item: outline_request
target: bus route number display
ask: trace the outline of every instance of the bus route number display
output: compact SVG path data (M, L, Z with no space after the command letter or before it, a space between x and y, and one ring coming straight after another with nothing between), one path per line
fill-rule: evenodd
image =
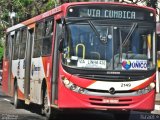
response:
M150 11L145 9L142 9L134 7L130 7L118 5L117 6L107 5L90 5L86 6L80 5L82 6L73 6L69 8L68 9L67 17L76 17L97 18L101 18L114 19L118 19L135 20L145 20L154 21L154 16L153 12Z
M120 10L122 11L118 10L109 10L105 9L105 10L100 9L102 10L98 9L84 9L84 10L80 12L80 17L84 16L87 17L102 17L106 18L121 19L136 19L136 12L134 11L128 11L122 10L124 11Z
M84 59L78 59L77 66L78 67L91 68L106 68L106 61L104 60L98 60Z

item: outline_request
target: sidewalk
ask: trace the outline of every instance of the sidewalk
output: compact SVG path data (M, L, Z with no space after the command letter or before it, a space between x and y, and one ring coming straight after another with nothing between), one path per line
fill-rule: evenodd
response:
M159 114L160 116L160 93L158 93L156 94L155 103L155 108L153 112L152 110L152 114Z
M160 93L158 93L157 92L155 101L160 103Z

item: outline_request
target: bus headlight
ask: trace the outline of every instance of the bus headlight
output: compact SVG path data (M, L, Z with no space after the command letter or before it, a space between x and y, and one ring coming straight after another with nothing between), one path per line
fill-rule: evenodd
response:
M155 88L155 83L153 81L151 84L150 82L150 87L151 89Z
M151 83L150 84L150 85L143 89L138 90L137 93L137 94L142 95L140 94L145 94L149 92L153 89L155 88L155 83L153 82Z
M63 81L65 85L69 85L70 83L71 82L67 79L64 79Z
M79 93L84 94L85 90L85 89L80 87L76 85L70 81L65 77L60 78L62 79L62 81L66 88L67 88L75 92Z
M76 91L77 86L74 84L73 83L70 87L70 89L74 91L75 89Z
M64 77L61 77L62 80L65 86L66 86L70 84L70 82L67 78L63 76Z
M81 88L79 88L78 92L82 94L84 93L85 89Z

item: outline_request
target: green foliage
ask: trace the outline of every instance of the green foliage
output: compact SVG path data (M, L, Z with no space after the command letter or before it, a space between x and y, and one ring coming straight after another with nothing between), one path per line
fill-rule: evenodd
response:
M3 47L2 40L4 39L6 27L7 28L13 25L11 23L11 17L10 19L9 13L13 12L13 10L16 14L15 18L13 18L14 20L14 24L16 24L30 18L48 10L54 8L55 4L56 4L55 0L0 0L0 32L0 47L4 48ZM1 56L1 51L0 54Z
M42 13L53 8L57 5L60 0L0 0L0 31L0 41L4 38L5 29L11 26L11 17L10 19L9 13L14 12L12 11L16 12L16 17L14 19L14 23L16 24L32 17ZM92 0L70 0L70 2L87 1L94 1ZM143 0L136 0L139 1L145 1ZM0 44L1 47L3 44L1 45L1 41ZM117 1L119 0L114 0Z
M3 55L4 48L2 47L0 47L0 61Z

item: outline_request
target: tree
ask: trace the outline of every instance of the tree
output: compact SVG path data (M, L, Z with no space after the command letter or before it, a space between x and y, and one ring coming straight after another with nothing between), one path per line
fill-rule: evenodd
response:
M147 1L146 2L147 7L148 6L156 9L157 7L157 0L149 0Z
M0 0L0 34L0 47L3 46L3 43L5 31L10 25L11 27L11 20L9 14L10 13L14 11L16 13L16 17L14 19L14 24L16 24L32 17L42 13L48 10L53 8L58 5L60 0ZM143 2L148 6L155 7L153 8L157 7L157 5L153 3L157 3L157 0L114 0L112 1L118 2L118 1L127 3L137 4L139 2ZM94 1L92 0L69 0L70 2L79 1ZM68 0L64 0L66 1Z
M14 24L16 24L30 18L48 10L55 7L57 3L56 4L56 0L0 0L0 31L0 57L1 59L1 54L3 54L3 49L1 49L4 45L5 32L6 28L10 27L12 25L11 22L10 13L14 11L16 14L17 15L13 18L14 20Z

